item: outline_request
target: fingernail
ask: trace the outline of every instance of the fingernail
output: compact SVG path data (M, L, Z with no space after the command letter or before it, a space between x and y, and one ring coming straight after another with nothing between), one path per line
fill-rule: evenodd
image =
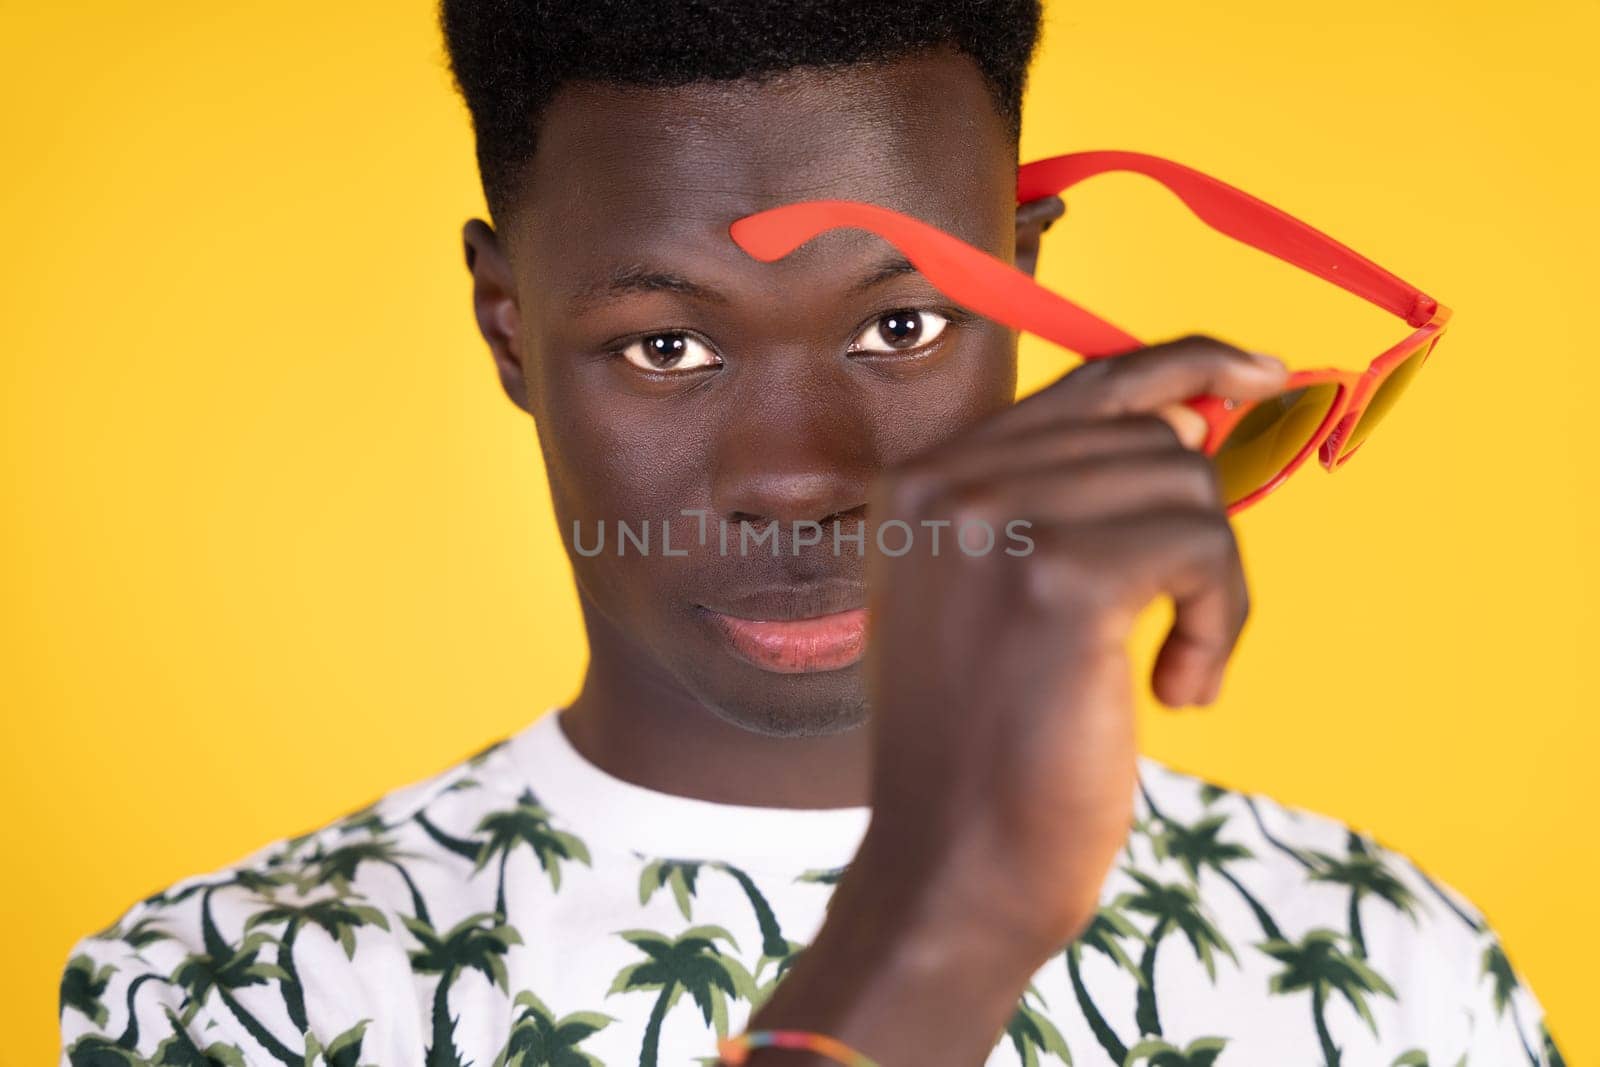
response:
M1182 404L1166 405L1156 413L1171 424L1183 445L1191 449L1199 449L1204 443L1210 426L1203 415Z

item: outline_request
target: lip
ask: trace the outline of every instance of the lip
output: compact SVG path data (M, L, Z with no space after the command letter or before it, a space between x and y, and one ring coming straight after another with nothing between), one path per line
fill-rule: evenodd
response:
M740 618L702 607L710 620L724 635L735 653L753 665L772 672L790 674L839 670L856 662L864 653L867 612L863 607L809 618L782 620L756 620Z
M775 586L725 598L716 607L697 605L739 658L765 671L788 674L820 672L846 668L861 658L864 651L867 616L863 587L855 583L838 583L807 587Z

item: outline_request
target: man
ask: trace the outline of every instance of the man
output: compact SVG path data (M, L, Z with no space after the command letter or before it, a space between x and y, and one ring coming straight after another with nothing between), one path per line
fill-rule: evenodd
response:
M1084 366L1017 404L1015 332L961 310L867 232L830 231L778 263L759 263L729 240L728 224L762 208L818 197L865 200L916 216L1030 271L1059 200L1014 205L1021 96L1040 21L1034 0L742 0L551 5L445 0L442 17L454 72L471 111L491 218L463 231L477 319L508 396L533 417L583 606L592 658L579 696L470 760L336 823L154 896L75 949L61 984L64 1063L680 1064L714 1058L717 1037L755 1026L830 1033L884 1064L1543 1064L1561 1062L1538 1005L1471 904L1402 857L1331 819L1218 787L1137 755L1125 639L1135 614L1161 594L1178 608L1151 681L1171 707L1212 702L1248 610L1243 575L1213 474L1179 402L1199 393L1258 398L1282 387L1284 366L1199 337ZM974 519L1013 535L989 552L951 548ZM918 534L904 552L882 550L889 523ZM823 1063L811 1054L764 1050L754 1063Z

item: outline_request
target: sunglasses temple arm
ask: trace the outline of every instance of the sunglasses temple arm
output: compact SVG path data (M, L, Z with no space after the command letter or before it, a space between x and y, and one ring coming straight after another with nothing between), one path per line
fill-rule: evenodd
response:
M897 248L937 289L970 310L1008 326L1034 334L1091 360L1144 348L1141 340L1037 283L1028 273L931 225L881 206L852 201L818 200L785 205L739 219L730 226L730 236L745 252L766 263L781 258L828 229L857 228L872 232Z
M1153 179L1177 196L1196 216L1219 232L1342 288L1406 320L1413 327L1422 327L1433 318L1437 302L1390 272L1322 232L1235 187L1178 163L1142 153L1118 151L1095 151L1049 157L1024 164L1018 169L1018 202L1024 202L1059 193L1088 178L1108 172L1134 172Z

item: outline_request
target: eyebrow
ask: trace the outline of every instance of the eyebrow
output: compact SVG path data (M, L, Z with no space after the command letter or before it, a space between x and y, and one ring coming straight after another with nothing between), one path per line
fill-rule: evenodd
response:
M678 274L653 268L640 262L616 267L603 278L574 286L568 291L569 307L572 314L580 314L603 302L634 294L662 292L672 293L725 306L729 301L723 293ZM917 273L917 268L902 255L896 252L874 262L866 274L850 286L847 293L857 295L893 278L909 273Z

